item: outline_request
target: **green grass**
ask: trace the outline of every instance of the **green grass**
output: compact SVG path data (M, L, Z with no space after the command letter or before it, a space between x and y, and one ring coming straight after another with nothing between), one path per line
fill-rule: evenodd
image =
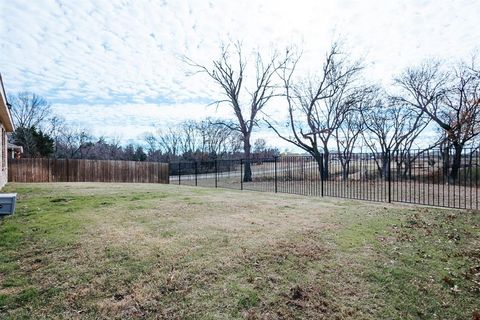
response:
M0 221L0 319L82 318L87 319L109 318L264 319L320 318L331 319L477 319L480 309L480 214L473 212L406 206L393 206L348 200L309 198L300 196L145 184L72 183L68 184L10 184L2 191L19 193L16 214Z

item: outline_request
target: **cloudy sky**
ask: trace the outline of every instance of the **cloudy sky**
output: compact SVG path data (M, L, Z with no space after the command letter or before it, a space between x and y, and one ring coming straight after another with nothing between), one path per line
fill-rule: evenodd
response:
M229 109L206 106L216 98L217 90L203 77L189 75L189 70L180 57L187 56L204 64L217 55L220 43L232 40L242 40L245 48L267 50L293 45L302 46L304 53L304 67L314 72L332 40L343 38L354 56L364 58L368 66L367 76L388 86L392 76L407 66L430 56L453 60L467 58L480 47L480 0L414 0L392 1L378 0L296 1L164 0L146 1L108 0L83 1L37 0L0 0L0 68L8 94L28 90L42 95L52 103L54 110L76 126L87 128L92 134L120 138L124 141L134 141L155 127L186 119L200 119L206 116L229 117ZM273 144L281 144L264 128L257 136L267 137ZM276 106L271 106L273 114Z

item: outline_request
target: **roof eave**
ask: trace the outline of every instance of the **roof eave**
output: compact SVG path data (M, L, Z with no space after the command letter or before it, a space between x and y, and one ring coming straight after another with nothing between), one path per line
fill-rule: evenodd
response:
M7 132L12 132L14 131L14 127L10 110L6 95L2 77L0 73L0 97L1 95L0 104L0 120L4 127Z

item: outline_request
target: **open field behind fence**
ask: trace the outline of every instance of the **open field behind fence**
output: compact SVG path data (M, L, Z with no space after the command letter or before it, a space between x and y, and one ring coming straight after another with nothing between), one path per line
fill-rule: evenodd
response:
M403 162L396 157L390 155L384 171L380 154L355 154L351 156L348 166L333 155L325 165L329 168L322 178L320 167L312 156L290 156L251 160L252 181L246 182L241 179L245 172L246 160L226 160L170 163L170 180L173 184L285 193L313 196L326 196L348 198L382 202L399 202L465 209L479 209L479 185L480 165L478 152L466 152L462 157L458 175L454 178L447 176L448 170L444 171L444 166L450 166L450 159L438 151L428 151L420 154L410 153Z
M168 163L109 160L62 159L29 158L10 160L8 168L8 182L126 182L149 183L169 183Z

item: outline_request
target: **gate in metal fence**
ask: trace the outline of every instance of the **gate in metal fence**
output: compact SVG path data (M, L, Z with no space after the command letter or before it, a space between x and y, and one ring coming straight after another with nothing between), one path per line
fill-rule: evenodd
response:
M417 150L406 153L399 152L338 154L322 155L317 159L311 156L281 156L273 158L230 160L194 161L170 163L170 184L186 185L296 194L302 195L339 197L381 202L401 202L464 209L478 209L479 205L478 183L480 176L480 153L476 150L463 150L461 157L456 157L453 150ZM247 165L251 167L251 179L245 175Z

